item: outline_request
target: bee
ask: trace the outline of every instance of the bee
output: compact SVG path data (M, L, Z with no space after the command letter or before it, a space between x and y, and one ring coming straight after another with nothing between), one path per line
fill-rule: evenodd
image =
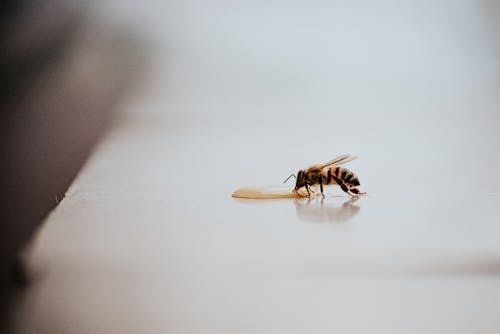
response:
M360 185L358 177L348 169L338 166L356 159L356 156L346 155L342 155L326 163L314 165L309 167L304 170L299 170L297 174L298 175L292 174L283 182L287 182L292 176L297 180L293 192L296 196L301 197L303 196L299 193L299 189L305 187L305 188L309 197L311 194L310 187L319 184L322 196L324 197L323 189L323 185L332 185L336 184L340 186L342 190L353 197L364 193L361 192L355 187Z

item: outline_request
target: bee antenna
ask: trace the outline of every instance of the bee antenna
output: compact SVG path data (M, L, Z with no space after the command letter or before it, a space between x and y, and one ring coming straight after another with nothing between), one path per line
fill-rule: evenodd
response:
M296 175L292 173L291 175L287 177L283 183L285 183L293 176L296 180Z

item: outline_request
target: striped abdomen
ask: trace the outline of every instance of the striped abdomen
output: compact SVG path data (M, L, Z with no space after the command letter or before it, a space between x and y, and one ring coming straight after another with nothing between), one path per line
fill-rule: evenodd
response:
M352 172L349 170L345 168L341 167L332 167L328 170L327 175L327 184L337 184L336 180L335 182L335 178L336 178L346 184L354 187L355 186L359 186L360 184L358 177Z

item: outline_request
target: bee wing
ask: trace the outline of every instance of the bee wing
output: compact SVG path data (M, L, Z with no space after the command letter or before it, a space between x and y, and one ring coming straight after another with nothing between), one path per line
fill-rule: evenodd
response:
M326 167L331 167L349 162L356 159L358 157L345 154L347 155L342 155L320 166L321 170L322 169Z

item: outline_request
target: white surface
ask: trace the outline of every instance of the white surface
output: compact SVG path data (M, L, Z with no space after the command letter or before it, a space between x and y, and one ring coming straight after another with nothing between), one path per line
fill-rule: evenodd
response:
M297 2L283 9L280 2L249 8L242 4L198 7L191 1L164 15L172 21L154 30L160 59L144 95L126 106L121 118L101 143L62 202L45 222L28 260L40 276L19 305L13 333L367 333L471 333L496 333L498 328L500 243L500 177L497 57L490 41L496 40L481 2L431 2L424 4L360 7L307 5ZM236 188L278 184L292 172L346 152L360 157L346 166L356 172L369 195L353 203L337 188L331 187L324 202L302 200L241 201L229 197ZM154 7L137 14L146 28L165 16Z
M41 232L31 256L32 266L41 274L20 307L17 333L122 333L147 332L290 333L343 331L350 332L378 331L416 333L433 329L442 332L495 332L500 324L496 313L500 251L498 246L499 222L497 161L492 152L496 144L457 137L440 139L441 125L430 122L425 133L418 130L426 125L404 126L397 138L392 131L382 132L373 140L350 139L344 146L357 146L360 158L348 165L361 176L362 187L369 195L343 207L348 198L337 188L328 188L329 194L323 203L291 200L249 201L232 199L229 194L238 186L276 183L300 166L297 151L308 157L324 155L317 141L286 135L300 125L294 121L280 126L278 122L224 119L225 126L214 120L198 121L182 118L136 115L126 119L113 130L95 153L61 204L49 218ZM463 146L479 146L482 150L463 155ZM496 127L493 122L482 122L484 134ZM342 130L334 132L342 144ZM257 135L254 122L262 124ZM398 152L399 146L412 148ZM318 137L327 135L319 130Z

